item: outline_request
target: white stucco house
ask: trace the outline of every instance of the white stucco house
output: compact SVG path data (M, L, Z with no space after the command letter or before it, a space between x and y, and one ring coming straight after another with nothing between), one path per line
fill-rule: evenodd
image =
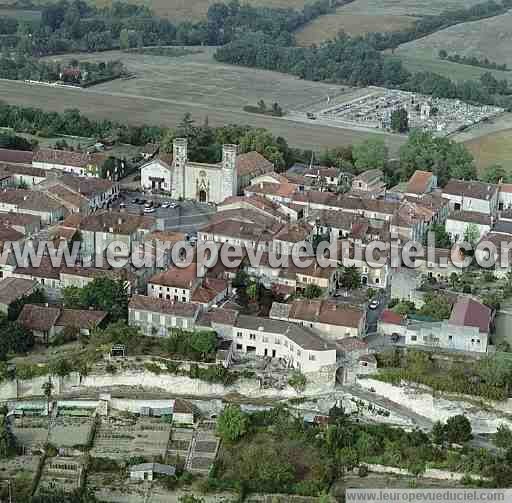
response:
M487 352L493 320L493 312L490 308L471 298L459 298L453 307L450 319L439 322L413 322L408 324L405 336L405 345L410 346L419 346L442 349L481 353Z
M451 179L443 189L442 197L449 200L451 209L457 211L466 211L483 213L489 215L494 215L498 208L498 186L478 181L465 181Z
M493 223L493 218L491 215L474 211L453 211L447 218L445 225L446 232L450 235L452 242L457 242L464 241L468 230L475 229L478 233L475 237L479 242L480 238L491 230Z
M290 322L253 316L239 315L233 329L233 340L236 352L262 357L269 357L273 359L280 359L286 363L288 367L297 369L305 373L318 372L327 367L334 367L336 363L336 348L334 344L325 341L309 329Z

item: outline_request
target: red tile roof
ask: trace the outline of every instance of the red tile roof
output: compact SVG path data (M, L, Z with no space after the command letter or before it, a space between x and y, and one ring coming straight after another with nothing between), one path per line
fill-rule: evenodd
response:
M197 263L193 263L184 268L172 267L166 271L156 274L149 279L148 283L157 285L187 289L191 289L197 278Z
M264 156L255 151L254 151L238 155L236 159L236 167L238 176L244 176L249 175L258 176L265 173L273 171L274 168L272 163L267 160Z
M41 306L30 304L23 305L23 307L17 320L21 325L30 330L45 332L49 331L55 324L60 315L60 308L56 307Z
M466 297L459 297L453 308L449 321L450 325L475 327L478 328L480 333L489 333L492 316L492 312L490 308L473 299Z
M427 192L431 180L434 175L430 172L417 170L413 174L408 183L406 192L416 194L423 194Z
M391 310L387 309L383 311L382 312L379 318L379 321L389 324L402 325L404 322L403 318L398 314Z

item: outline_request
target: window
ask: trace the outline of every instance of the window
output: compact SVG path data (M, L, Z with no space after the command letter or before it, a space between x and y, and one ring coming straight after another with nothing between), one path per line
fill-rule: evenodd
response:
M256 340L256 335L254 334L250 334L250 337L249 335L250 340Z
M309 354L309 359L310 361L314 361L316 360L316 356L313 354Z
M415 336L411 336L411 341L417 341L417 336L413 335Z
M453 336L449 336L448 339L450 341L454 340L453 339Z
M301 356L301 351L299 350L297 350L297 356L301 357L299 356Z
M275 343L276 345L280 345L281 344L280 339L276 337L275 339Z
M237 337L241 338L242 336L243 338L243 333L239 331L238 333L237 331Z

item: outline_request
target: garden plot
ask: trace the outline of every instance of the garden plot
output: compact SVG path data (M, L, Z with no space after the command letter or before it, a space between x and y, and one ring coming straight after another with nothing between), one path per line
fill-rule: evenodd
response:
M59 417L51 421L51 424L49 442L57 448L64 447L82 446L86 445L91 434L91 430L93 425L93 419L90 417Z
M208 473L213 466L217 454L220 441L214 434L213 431L206 429L197 430L192 443L186 467L190 472Z
M160 456L164 457L167 450L171 428L171 425L160 420L155 420L147 418L142 418L132 421L124 421L111 418L102 420L96 431L93 449L91 451L91 455L98 457L105 457L115 459L127 459L136 456L153 457Z
M31 452L35 450L40 449L48 442L48 418L39 417L31 418L24 418L22 417L15 420L12 424L12 432L16 439L18 444L22 446L27 452Z
M28 456L17 456L13 458L4 459L0 461L0 484L4 481L11 481L13 493L17 501L24 501L28 500L35 475L40 461L40 457L35 455Z
M180 461L184 462L188 456L194 435L194 430L182 428L172 428L171 439L168 446L166 460L170 464L174 464Z
M67 457L48 457L45 462L38 487L38 492L42 489L56 487L66 492L70 492L74 491L80 487L84 470L82 461L80 459Z

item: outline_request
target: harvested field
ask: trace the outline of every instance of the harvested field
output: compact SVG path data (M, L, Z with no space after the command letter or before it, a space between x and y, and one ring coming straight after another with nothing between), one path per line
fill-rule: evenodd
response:
M462 56L474 56L480 59L486 58L497 63L505 63L512 68L512 51L510 51L510 41L512 37L512 10L501 15L477 21L456 25L428 36L400 46L395 52L396 55L428 61L437 61L439 49L444 49L450 54L458 54Z
M481 3L481 0L431 0L427 2L423 0L355 0L355 1L340 8L337 12L348 14L379 15L410 16L436 15L446 10L451 9L462 8Z
M481 170L493 164L500 164L512 174L512 129L509 129L484 136L466 142L465 145L471 152L475 158L478 169Z
M207 116L211 125L244 124L267 128L275 134L282 136L293 146L308 149L321 150L328 147L358 143L374 135L372 132L344 129L306 120L305 111L318 104L326 102L327 96L333 99L351 99L354 89L344 86L304 81L292 76L279 73L220 64L213 60L211 49L202 53L176 58L130 54L114 51L97 54L76 54L77 59L96 60L121 59L129 69L138 75L134 79L114 81L83 90L28 84L22 82L0 81L0 95L9 97L7 102L28 106L35 106L50 110L63 111L69 108L78 108L92 118L106 118L136 124L142 123L175 127L181 120L186 112L190 112L196 121L203 122ZM257 103L261 99L269 103L277 102L285 109L301 112L302 118L278 118L247 113L242 110L244 105ZM399 147L405 140L398 135L382 134L391 152L396 153ZM75 55L68 55L60 59L69 59Z
M315 44L319 44L324 41L335 38L337 34L341 31L353 36L362 35L369 32L383 32L404 30L412 26L415 18L408 16L360 14L352 14L345 12L338 12L319 17L296 32L296 36L297 44L305 47Z
M209 6L218 0L146 0L142 1L138 0L126 0L130 3L134 3L138 4L143 3L151 7L157 15L168 18L172 20L183 20L185 19L196 20L205 18ZM299 9L303 8L305 0L251 0L250 4L256 6L281 7L289 7ZM95 0L96 5L110 5L112 0Z

